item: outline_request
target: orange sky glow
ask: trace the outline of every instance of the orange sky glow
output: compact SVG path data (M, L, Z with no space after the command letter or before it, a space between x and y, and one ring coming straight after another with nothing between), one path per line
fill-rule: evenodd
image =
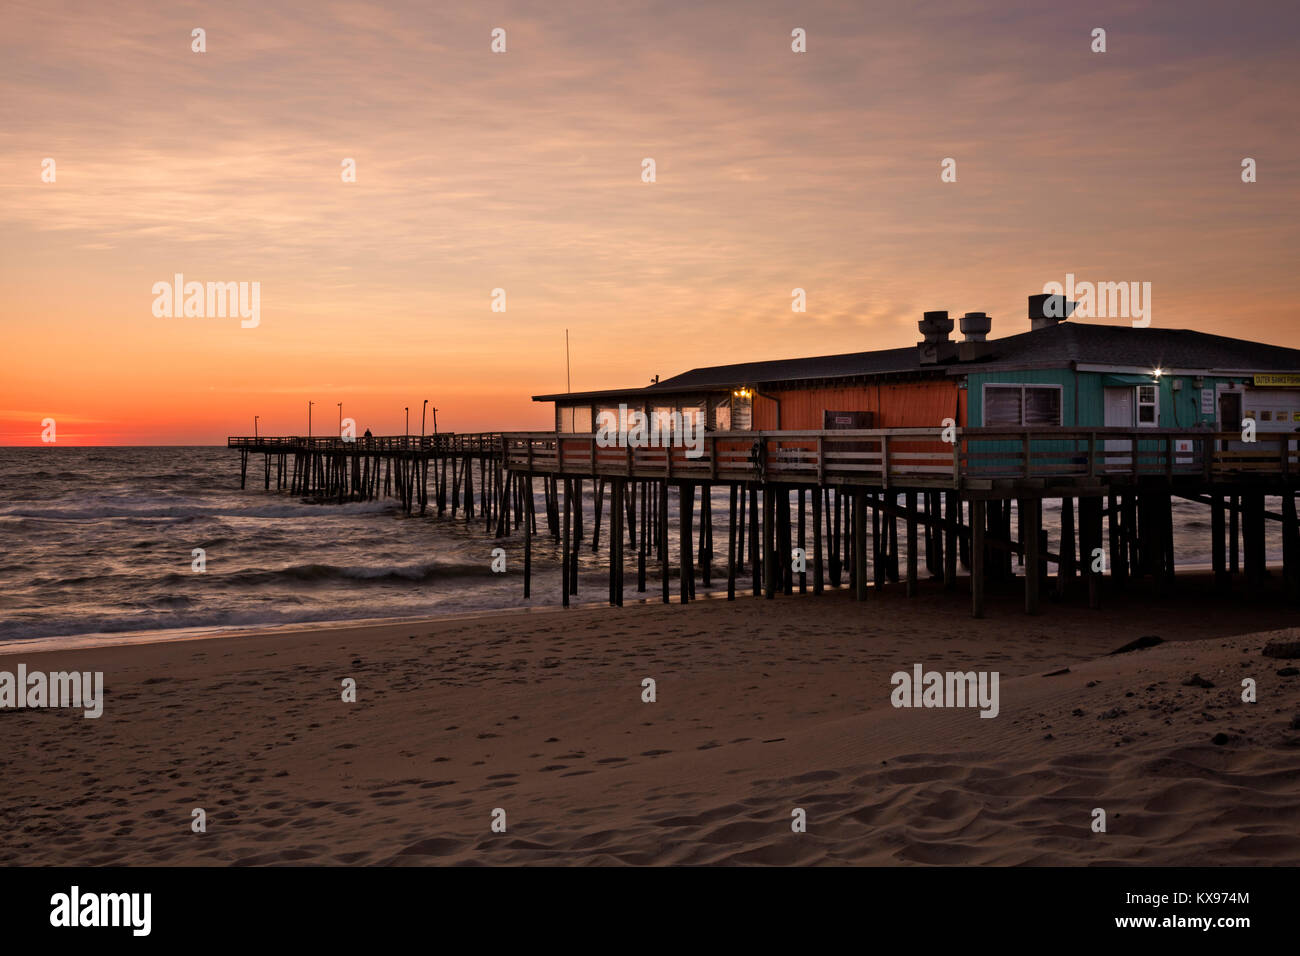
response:
M1152 322L1300 348L1300 302L1294 280L1300 228L1299 59L1293 55L1300 14L1283 2L1064 5L1009 2L472 3L445 10L416 2L7 3L0 43L0 445L40 445L43 419L56 419L59 444L215 444L236 433L305 434L310 400L315 434L335 433L339 410L376 434L398 434L429 398L442 431L550 428L550 410L529 396L565 389L565 329L570 330L573 389L634 386L700 366L915 344L922 310L989 311L995 337L1027 330L1025 297L1065 278L1152 283ZM196 282L260 282L260 324L242 329L238 317L155 317L153 285L179 273ZM492 28L507 30L507 53L490 51ZM807 30L807 53L791 52L792 28ZM807 290L807 313L791 312L792 288ZM1108 52L1092 53L1090 32L1105 27ZM1242 183L1242 158L1257 160L1258 182ZM956 159L957 182L939 181L943 158ZM192 28L206 30L206 53L191 52ZM641 182L643 158L655 159L657 182ZM356 159L356 183L341 181L343 159ZM56 160L56 181L41 181L45 157ZM491 311L495 288L506 290L506 312Z

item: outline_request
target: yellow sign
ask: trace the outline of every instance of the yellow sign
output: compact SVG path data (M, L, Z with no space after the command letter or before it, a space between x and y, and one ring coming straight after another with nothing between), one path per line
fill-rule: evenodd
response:
M1270 374L1254 374L1253 383L1255 387L1300 387L1300 374L1294 373L1274 373Z

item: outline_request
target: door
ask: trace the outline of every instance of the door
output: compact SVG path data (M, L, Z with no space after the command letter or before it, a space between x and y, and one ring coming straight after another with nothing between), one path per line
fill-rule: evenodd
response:
M1105 387L1104 392L1104 426L1130 428L1135 427L1134 406L1135 390L1130 386L1123 387ZM1132 445L1128 439L1109 439L1105 439L1106 465L1131 467L1131 457L1127 453L1131 452ZM1118 452L1126 453L1121 456Z
M1242 428L1243 412L1242 392L1220 391L1218 395L1218 420L1217 427L1219 431L1240 433ZM1242 443L1225 440L1220 443L1221 450L1240 449L1247 447Z
M1218 430L1240 432L1243 415L1242 408L1242 394L1238 392L1220 391L1218 398Z

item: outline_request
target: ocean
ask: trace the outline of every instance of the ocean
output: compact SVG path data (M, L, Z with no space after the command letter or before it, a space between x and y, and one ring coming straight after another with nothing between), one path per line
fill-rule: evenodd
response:
M184 629L287 625L302 622L425 616L559 604L559 546L546 532L540 482L536 483L539 534L534 537L533 598L522 597L522 532L499 541L485 531L483 520L403 514L394 500L326 505L261 488L260 458L250 460L248 490L238 490L238 454L221 447L53 447L0 449L0 643ZM1204 505L1174 500L1176 555L1179 568L1209 565L1209 514ZM604 601L608 593L606 554L608 499L600 553L589 548L593 505L589 481L584 502L587 539L579 554L579 602ZM714 491L715 586L725 587L727 490ZM1280 523L1267 521L1269 563L1281 560ZM1055 543L1060 509L1048 502L1043 523ZM671 495L672 565L677 568L676 495ZM506 550L506 574L492 572L492 549ZM193 571L193 549L204 549L206 570ZM656 562L648 568L650 596L658 594ZM629 598L635 598L635 573L626 574Z

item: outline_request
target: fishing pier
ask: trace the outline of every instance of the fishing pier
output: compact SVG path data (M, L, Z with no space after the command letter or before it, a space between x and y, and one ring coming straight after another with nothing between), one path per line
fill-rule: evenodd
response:
M1175 579L1173 501L1179 497L1208 509L1215 589L1227 593L1243 578L1247 595L1259 594L1267 577L1266 522L1281 522L1285 593L1300 601L1300 527L1297 522L1300 452L1295 435L1265 433L1245 442L1241 432L1155 428L948 428L702 431L690 447L669 437L637 448L594 432L505 432L360 438L230 437L227 446L240 452L240 485L246 488L250 456L263 455L263 487L328 502L396 497L406 512L484 521L484 532L500 538L523 534L523 595L531 597L538 479L547 532L560 547L562 603L578 593L578 552L585 544L598 553L605 522L610 605L622 606L628 571L643 594L652 575L666 603L676 576L678 601L686 604L724 574L728 600L744 589L764 598L848 586L856 600L868 600L871 589L900 584L915 597L922 573L951 591L966 577L974 617L984 616L986 589L1020 585L1026 613L1039 614L1044 595L1101 605L1104 581L1119 589L1135 578L1149 578L1158 593L1167 592ZM1059 532L1052 541L1043 526L1043 503L1060 500ZM714 509L726 509L725 541L714 542ZM679 542L673 567L669 515L675 502ZM591 528L584 529L584 494L593 502Z

